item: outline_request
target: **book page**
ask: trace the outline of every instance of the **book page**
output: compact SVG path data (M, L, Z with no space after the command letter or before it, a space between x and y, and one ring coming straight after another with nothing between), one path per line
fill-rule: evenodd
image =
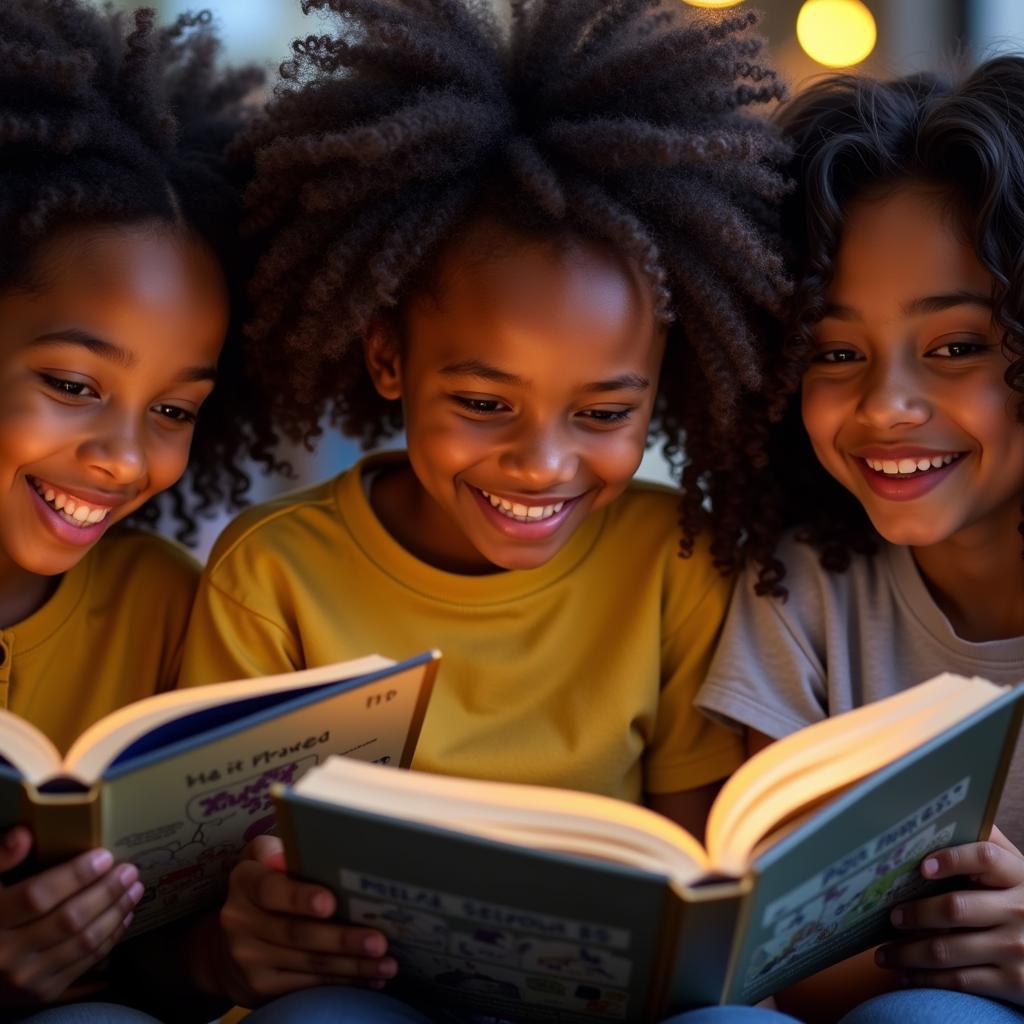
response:
M819 722L770 745L746 762L727 782L715 802L708 821L708 852L716 868L726 873L742 875L755 848L774 828L823 799L853 784L937 736L1004 693L1006 689L981 679L945 674L886 699Z
M73 744L64 760L64 770L87 783L95 781L120 752L145 735L178 718L204 710L272 694L288 695L294 691L317 685L324 685L378 671L395 663L376 654L358 659L284 674L183 689L158 694L119 709L90 726Z
M699 842L669 819L645 808L598 795L552 788L439 776L421 772L392 772L333 758L326 765L297 786L295 790L305 796L528 847L606 859L667 876L684 885L703 877L708 867L707 857Z
M22 718L4 709L0 709L0 747L2 759L7 761L15 770L29 782L36 784L59 772L61 765L61 754L54 744L40 731Z
M420 697L433 672L434 661L420 658L408 668L359 687L339 690L322 699L310 699L286 714L268 713L243 728L223 731L199 744L182 743L176 750L156 753L124 767L101 787L103 842L118 859L137 864L146 892L136 909L132 935L184 914L218 897L243 846L256 836L272 831L276 822L269 791L274 783L292 783L331 754L388 764L400 762L422 709Z

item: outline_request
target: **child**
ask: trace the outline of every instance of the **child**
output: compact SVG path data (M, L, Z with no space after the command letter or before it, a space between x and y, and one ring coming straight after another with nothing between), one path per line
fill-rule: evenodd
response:
M192 684L299 668L376 650L398 657L437 645L445 657L414 761L418 769L584 789L646 803L699 831L714 788L738 763L736 740L690 711L717 633L743 519L746 460L758 451L736 443L735 406L762 376L755 319L776 308L785 283L770 232L771 210L785 185L771 164L779 149L770 126L742 109L781 96L773 74L756 62L760 43L745 35L754 15L687 16L680 5L584 0L513 4L510 27L491 22L482 3L327 0L304 5L337 13L339 29L298 42L276 98L242 147L255 166L247 201L262 255L252 283L251 362L281 434L312 441L325 417L371 443L404 425L408 451L370 458L334 480L250 511L227 529L211 556L189 627L182 679ZM247 1005L314 984L362 979L377 988L399 970L380 932L330 923L333 896L280 874L280 843L264 838L232 877L216 961L202 943L194 946L198 983ZM678 494L631 481L652 429L677 468L687 443L681 532ZM720 511L704 540L702 507L708 497Z
M174 486L186 468L196 417L212 388L229 318L226 281L218 262L233 234L234 195L219 167L218 153L240 120L240 102L256 81L250 72L215 77L212 67L217 45L203 18L182 17L172 29L155 30L150 11L124 19L75 0L6 0L0 7L0 425L0 705L30 720L62 750L89 724L120 706L174 685L198 567L179 547L120 524L154 515L151 498ZM127 927L142 890L132 864L114 865L109 851L97 850L0 889L0 1016L69 997L68 987L105 956ZM219 498L235 433L200 434L193 451L193 487L202 503ZM28 830L16 827L0 841L0 874L21 865L32 845ZM98 1020L135 1019L130 1010L97 1006L72 1010ZM193 526L183 495L176 493L173 508L185 529Z
M797 328L783 360L784 374L802 381L778 433L769 471L781 485L762 502L767 523L793 527L774 550L769 529L762 534L760 568L750 568L738 587L719 651L699 700L702 708L747 727L755 747L819 719L892 693L946 670L1016 684L1024 666L1024 573L1021 568L1024 425L1021 420L1024 278L1024 58L1005 57L989 61L956 87L923 74L887 84L843 76L816 85L789 106L782 123L795 147L802 236ZM972 876L972 887L898 908L891 921L909 937L880 947L876 960L908 984L961 992L900 992L854 1012L890 1014L901 1020L1024 1020L1024 1014L977 996L1024 1003L1024 860L1014 845L1024 840L1024 778L1019 747L998 813L992 841L932 853L921 868L930 877Z

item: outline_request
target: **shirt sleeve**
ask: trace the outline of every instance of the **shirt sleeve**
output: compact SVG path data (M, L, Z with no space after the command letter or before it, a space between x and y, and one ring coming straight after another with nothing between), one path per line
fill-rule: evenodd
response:
M730 584L711 564L710 556L700 547L690 559L679 560L674 547L669 556L679 563L679 572L696 577L690 586L699 598L686 600L682 607L670 597L666 602L662 647L662 686L653 737L645 758L645 791L654 794L664 794L697 788L728 776L744 759L742 740L736 732L701 715L694 705L696 694L707 673L728 603Z
M186 687L289 672L306 666L301 661L294 636L272 617L249 608L205 575L200 583L185 639L179 685Z
M758 596L755 591L756 569L747 568L736 587L719 645L705 682L696 698L697 707L717 720L738 727L747 727L778 739L827 716L827 677L820 652L822 644L814 639L820 631L814 610L822 605L814 582L794 574L785 581L791 595L786 602L772 596Z

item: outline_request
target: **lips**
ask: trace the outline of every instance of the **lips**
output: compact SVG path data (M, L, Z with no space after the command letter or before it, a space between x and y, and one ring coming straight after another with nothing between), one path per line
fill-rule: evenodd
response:
M963 462L968 453L919 449L879 450L864 450L853 457L858 468L873 492L887 500L900 501L914 500L924 496L955 472Z

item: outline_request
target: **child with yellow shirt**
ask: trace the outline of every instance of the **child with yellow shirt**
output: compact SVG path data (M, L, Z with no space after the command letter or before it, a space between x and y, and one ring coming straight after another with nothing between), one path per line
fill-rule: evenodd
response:
M176 545L123 524L159 514L150 499L175 486L188 464L197 415L212 388L228 324L228 294L221 262L233 235L234 191L219 168L219 151L240 118L240 102L253 83L252 74L214 75L208 18L186 17L165 31L154 28L150 11L121 17L76 0L4 0L0 14L4 71L0 78L0 271L0 706L29 720L63 750L92 722L129 702L173 686L199 566ZM0 886L0 1018L29 1020L41 1006L103 989L96 972L74 990L70 987L102 960L123 934L143 891L134 865L113 863L111 852L97 848L63 864ZM201 502L218 498L235 434L218 434L226 403L200 428L192 454L193 490ZM128 1007L90 1002L44 1009L45 1021L152 1021ZM0 875L22 865L32 846L29 830L19 826L0 838ZM194 525L180 492L171 506L185 529Z
M783 183L771 165L776 143L766 122L737 110L780 94L769 71L751 63L750 14L713 17L591 0L515 6L510 39L488 20L483 5L337 2L337 32L297 43L282 89L240 149L256 168L247 192L260 260L251 285L250 364L280 435L315 438L325 415L370 443L404 426L407 451L369 458L336 479L246 512L219 539L202 580L186 641L182 680L189 685L316 665L374 650L397 657L437 645L445 655L413 763L416 769L581 789L645 803L699 832L716 785L743 757L736 739L691 710L720 626L742 530L744 443L736 426L735 407L761 380L756 319L782 290L781 263L762 220ZM193 958L197 983L246 1005L320 983L357 981L378 989L400 970L379 931L332 923L333 895L280 872L280 841L263 836L232 874L228 901ZM652 431L673 458L687 441L684 493L631 482ZM376 1019L393 1001L352 987L329 993L325 1019ZM306 1015L282 1002L257 1013ZM722 511L705 529L705 499ZM739 55L744 72L763 86L736 81Z

